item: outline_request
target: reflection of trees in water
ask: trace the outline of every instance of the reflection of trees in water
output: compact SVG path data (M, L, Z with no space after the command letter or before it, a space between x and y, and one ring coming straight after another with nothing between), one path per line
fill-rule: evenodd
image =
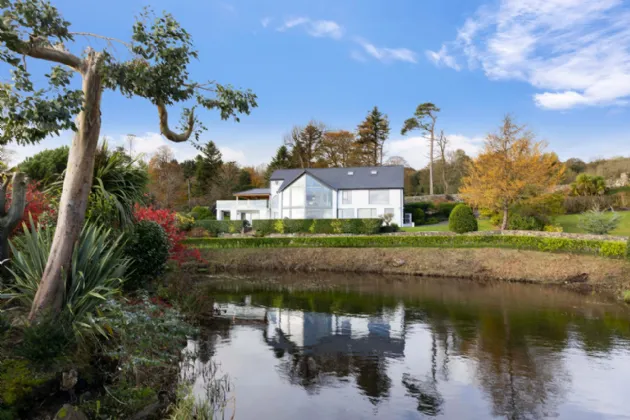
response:
M542 419L554 415L554 411L564 395L570 380L568 373L564 367L561 355L556 351L557 347L537 347L532 339L531 329L536 327L525 322L517 315L512 317L505 311L501 313L491 313L483 314L480 324L477 345L473 352L477 360L477 376L480 384L492 400L494 415L514 419Z

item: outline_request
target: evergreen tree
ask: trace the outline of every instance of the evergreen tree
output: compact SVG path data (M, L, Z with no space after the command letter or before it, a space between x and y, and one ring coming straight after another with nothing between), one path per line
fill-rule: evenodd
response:
M291 155L288 149L285 145L281 145L278 149L275 156L272 159L267 168L265 177L268 181L271 175L275 170L282 169L288 169L293 167L293 160Z
M358 126L357 143L366 148L366 154L370 154L368 161L370 165L375 166L383 165L383 151L384 143L388 138L390 130L388 116L380 112L376 106L368 114L365 120Z
M213 141L210 141L200 148L201 154L196 157L196 190L199 195L207 194L216 178L217 174L223 163L221 153Z

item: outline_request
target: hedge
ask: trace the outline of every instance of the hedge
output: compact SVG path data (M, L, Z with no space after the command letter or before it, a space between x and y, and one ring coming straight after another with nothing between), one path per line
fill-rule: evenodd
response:
M210 233L216 235L222 233L236 233L241 232L244 226L244 221L240 220L199 220L195 222L195 227L200 227L206 229Z
M563 252L589 254L613 258L622 258L626 257L628 247L626 242L618 241L592 240L581 239L507 235L433 235L431 236L363 236L297 237L261 238L195 238L186 240L187 244L197 248L209 248L213 249L232 248L292 248L296 247L327 248L379 248L402 247L457 248L505 248L529 250L548 252Z
M252 224L253 229L259 234L265 235L273 233L283 233L287 234L292 233L331 234L374 234L379 233L382 225L382 219L278 219L276 220L254 220Z

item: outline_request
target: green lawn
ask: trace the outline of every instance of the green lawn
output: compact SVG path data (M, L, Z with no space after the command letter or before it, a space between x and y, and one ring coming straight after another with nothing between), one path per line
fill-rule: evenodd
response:
M578 219L579 215L564 215L557 218L556 223L562 226L564 232L571 233L586 233L577 227ZM611 233L613 235L630 236L630 211L621 211L617 212L622 216L621 225ZM413 232L428 231L448 231L448 223L442 223L435 225L426 225L409 228L402 228L403 231ZM482 231L497 229L490 224L489 220L479 220L479 230Z

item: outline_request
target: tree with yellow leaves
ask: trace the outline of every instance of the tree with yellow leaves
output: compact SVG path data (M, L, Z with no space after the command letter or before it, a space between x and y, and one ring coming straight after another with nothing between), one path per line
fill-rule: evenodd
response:
M503 212L502 231L508 227L508 215L510 206L522 200L546 191L559 183L564 172L564 168L555 153L543 153L546 143L535 140L534 134L523 125L517 125L510 115L506 115L498 132L487 136L483 152L469 164L468 175L464 178L460 192L468 202L476 206Z

